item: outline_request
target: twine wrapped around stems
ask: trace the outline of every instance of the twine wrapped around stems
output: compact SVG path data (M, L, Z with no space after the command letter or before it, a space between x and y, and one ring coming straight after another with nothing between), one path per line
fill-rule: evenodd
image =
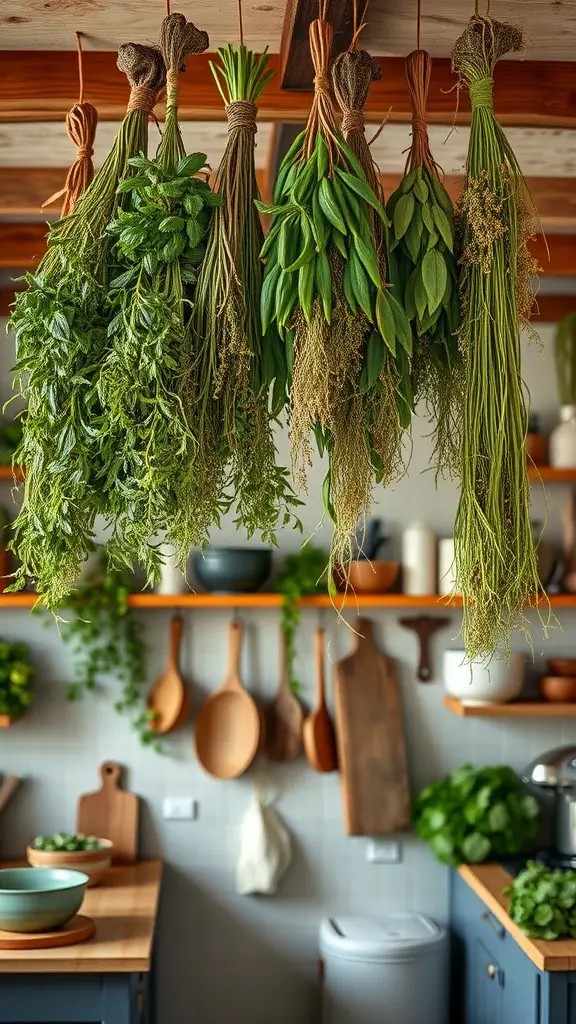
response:
M320 18L311 22L309 29L309 40L311 57L315 73L314 80L314 94L312 104L305 131L304 154L306 161L312 156L318 133L321 129L328 151L328 160L331 173L334 164L336 141L338 130L330 89L329 67L333 38L333 28L326 20L326 2L321 7Z
M66 117L66 129L68 136L77 148L77 158L70 168L63 188L56 192L42 204L42 209L64 196L61 212L62 218L73 212L79 198L94 177L94 167L92 159L98 116L96 108L90 102L79 102L72 107Z

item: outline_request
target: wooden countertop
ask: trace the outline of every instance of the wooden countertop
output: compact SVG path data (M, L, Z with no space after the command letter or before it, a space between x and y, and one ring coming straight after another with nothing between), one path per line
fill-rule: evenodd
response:
M80 912L96 921L96 935L84 943L51 949L23 950L0 950L0 974L17 973L115 973L146 972L150 969L152 945L157 912L163 862L156 860L144 860L133 866L111 868L105 875L103 884L88 889Z
M534 964L542 971L576 971L576 939L561 939L550 941L532 939L526 936L510 918L507 911L509 900L501 895L502 889L512 881L512 877L501 865L495 864L475 865L464 865L457 868L460 875L504 927Z

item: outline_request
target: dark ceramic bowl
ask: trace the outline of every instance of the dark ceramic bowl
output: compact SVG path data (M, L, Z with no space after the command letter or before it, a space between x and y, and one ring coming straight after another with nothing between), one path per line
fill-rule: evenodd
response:
M209 592L222 594L249 593L259 590L269 577L272 565L272 550L267 548L207 548L202 552L194 552L193 560L195 575L200 584Z

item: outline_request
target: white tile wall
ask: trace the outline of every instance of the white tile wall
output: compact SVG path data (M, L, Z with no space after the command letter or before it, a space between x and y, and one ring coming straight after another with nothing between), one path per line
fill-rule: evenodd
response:
M129 785L144 799L143 848L145 854L160 854L168 864L159 931L159 995L161 1024L220 1024L229 1018L252 1024L304 1024L316 1022L316 935L321 916L335 911L371 915L387 909L418 908L443 922L447 914L447 872L413 837L403 839L403 862L392 866L367 864L365 841L344 836L338 778L317 776L301 762L287 767L262 764L236 783L219 783L207 777L195 762L189 727L169 740L164 758L142 749L112 708L113 682L104 694L70 705L63 698L70 664L54 626L44 629L24 611L2 612L0 636L29 641L38 670L36 707L25 721L0 736L0 769L24 773L27 782L3 816L0 831L0 854L20 854L32 834L73 826L76 795L96 787L98 763L112 757L127 765ZM506 761L518 768L546 747L576 740L576 721L539 721L523 723L457 718L443 709L439 673L431 684L415 683L415 638L397 626L398 613L374 612L379 644L399 660L413 789L466 760L487 763ZM246 898L234 894L234 871L238 848L238 823L249 802L252 779L265 779L278 793L276 805L294 838L294 861L276 898ZM396 532L423 509L440 536L450 534L457 489L446 484L436 492L431 474L424 474L430 451L424 422L416 432L410 477L380 497L379 509ZM186 612L182 665L198 697L218 684L225 671L227 613ZM269 610L245 613L244 677L257 695L271 697L278 682L277 613ZM351 647L351 634L331 613L305 612L298 636L298 669L308 701L313 698L313 629L322 620L330 636L329 659L336 660ZM532 345L526 349L526 374L547 428L555 424L556 398L550 349L551 331L546 329L544 357ZM160 672L166 651L169 611L140 613L146 626L151 681ZM565 610L559 617L563 629L544 642L534 621L535 675L546 653L574 653L575 614ZM199 802L199 819L194 822L164 822L160 816L163 797L189 795ZM306 530L315 528L319 516L318 489L321 472L317 466L305 515ZM450 628L435 636L434 657L439 669L442 649L458 634L459 614L453 612ZM549 509L549 533L558 535L558 514L565 488L553 491ZM282 536L282 550L294 549L299 543L295 534ZM5 372L12 358L5 346L0 353ZM2 378L0 398L6 397L6 376ZM279 439L283 455L288 445L284 434ZM222 541L234 536L227 525ZM543 497L535 495L535 505L543 507Z

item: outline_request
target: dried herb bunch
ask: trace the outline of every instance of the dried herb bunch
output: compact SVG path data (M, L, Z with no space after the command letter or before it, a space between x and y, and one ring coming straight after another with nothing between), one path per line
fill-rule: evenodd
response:
M259 256L264 238L255 202L259 198L254 159L258 99L273 73L267 70L268 55L253 53L243 45L219 49L219 62L210 65L225 106L228 123L228 142L215 178L215 187L224 204L216 210L208 234L206 254L199 276L192 320L194 363L185 383L184 400L199 447L190 480L189 499L183 503L178 530L194 544L204 544L209 527L219 524L220 515L235 503L238 526L244 526L249 537L260 531L263 542L275 544L275 530L281 515L286 524L297 501L290 486L286 469L278 467L267 394L273 379L279 375L280 402L274 400L273 414L280 412L284 399L287 374L286 363L263 335L260 313L263 267Z
M205 154L186 156L178 122L179 74L186 56L206 50L209 37L176 12L163 21L160 46L167 69L166 124L157 156L149 161L143 154L130 160L136 175L122 181L118 193L129 197L130 204L108 226L119 271L110 284L111 319L108 328L110 348L99 381L99 393L103 407L102 446L107 456L105 485L107 512L113 527L107 547L112 564L132 568L135 560L145 567L149 584L158 581L162 560L154 536L161 529L170 535L188 480L197 442L190 430L178 392L183 365L190 343L185 322L185 285L193 285L204 250L202 243L213 207L219 202L204 178L194 176L205 166ZM190 544L182 555L188 556Z
M443 176L431 153L426 121L426 106L432 63L429 53L417 48L406 59L406 74L412 106L412 138L403 181L387 202L387 212L391 221L394 257L391 270L411 323L414 336L413 384L416 401L423 399L427 403L434 429L436 462L439 471L457 472L459 466L463 393L463 365L457 335L460 323L457 258L455 254L452 202L442 182Z
M395 357L398 346L411 354L411 330L402 308L383 278L372 212L387 225L384 208L368 182L362 166L337 127L330 94L328 65L333 36L322 5L320 18L310 25L310 44L315 73L315 95L306 129L295 141L281 165L275 187L274 206L259 208L272 215L271 227L261 254L266 260L262 302L263 328L274 324L284 341L291 370L290 422L293 465L298 482L304 486L311 455L310 432L314 433L320 454L328 453L329 467L323 490L324 504L335 526L330 561L344 564L350 559L350 542L358 522L368 510L373 473L382 474L383 463L372 442L373 419L367 395L380 377L386 347Z
M459 239L462 322L459 337L465 365L465 395L461 465L461 494L455 525L455 548L458 582L464 596L463 634L469 658L490 656L496 647L509 647L511 629L525 626L524 606L540 589L530 519L530 496L526 469L525 438L528 417L521 373L520 328L527 323L533 297L532 284L537 267L526 246L532 230L531 212L522 173L508 141L495 116L492 98L493 74L497 59L522 47L522 33L513 26L475 15L453 49L452 66L468 89L473 107L465 184L457 209L456 231Z
M22 442L14 459L27 467L22 508L15 524L16 534L12 545L21 562L13 588L21 589L29 578L50 606L56 605L71 590L91 545L95 515L101 510L99 479L107 454L101 450L99 430L95 427L102 415L97 388L98 375L107 345L107 319L105 301L111 240L106 228L118 205L117 190L119 181L131 173L129 158L146 149L148 117L166 77L161 56L154 48L127 43L119 49L118 67L125 72L132 87L127 112L107 160L78 203L72 215L52 225L48 237L48 251L35 274L26 275L28 289L19 296L9 323L16 335L17 349L15 388L28 404Z

